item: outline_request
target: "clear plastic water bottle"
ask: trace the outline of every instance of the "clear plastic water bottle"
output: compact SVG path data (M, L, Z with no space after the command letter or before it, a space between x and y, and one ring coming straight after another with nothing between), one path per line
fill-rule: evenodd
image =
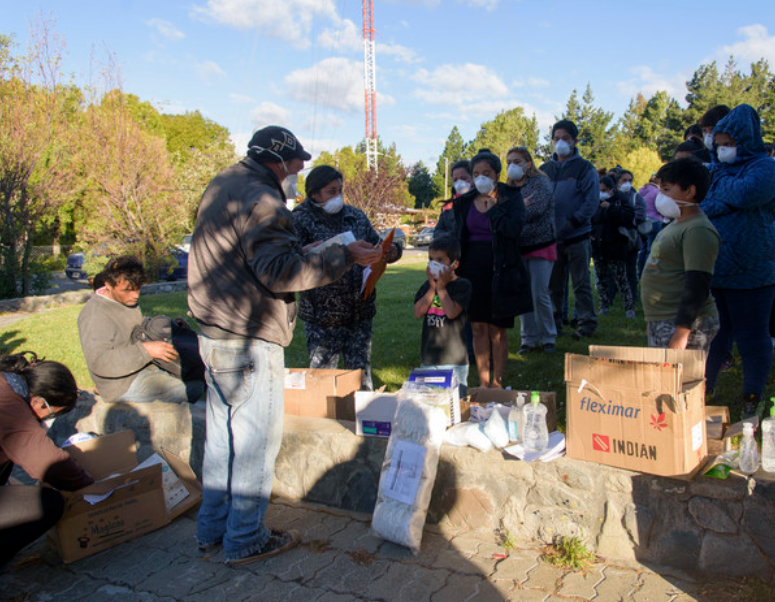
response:
M509 437L509 441L516 443L520 440L521 412L516 405L510 408L508 416L508 424L507 422Z
M759 467L759 450L754 435L754 427L752 423L746 422L743 426L743 438L740 444L739 463L739 470L746 475L750 475L756 472Z
M546 420L547 407L540 403L540 395L538 391L531 392L531 399L530 404L526 404L523 410L523 445L527 451L542 452L548 447L548 430Z
M762 466L763 470L769 473L775 473L775 405L770 408L770 417L764 419L761 424L762 432ZM775 397L770 400L775 403Z

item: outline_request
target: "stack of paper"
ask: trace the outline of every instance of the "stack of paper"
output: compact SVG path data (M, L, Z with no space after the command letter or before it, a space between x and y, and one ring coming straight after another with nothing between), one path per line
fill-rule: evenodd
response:
M523 444L519 443L504 449L505 452L526 462L533 462L537 461L546 462L550 461L565 454L565 435L557 431L555 431L549 434L548 448L541 452L527 451Z

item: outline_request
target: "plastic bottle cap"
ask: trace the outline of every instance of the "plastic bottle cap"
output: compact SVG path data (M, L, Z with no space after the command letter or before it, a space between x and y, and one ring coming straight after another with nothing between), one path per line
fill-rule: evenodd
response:
M773 405L770 409L770 415L771 417L775 417L775 405ZM774 403L775 402L775 398L773 398Z

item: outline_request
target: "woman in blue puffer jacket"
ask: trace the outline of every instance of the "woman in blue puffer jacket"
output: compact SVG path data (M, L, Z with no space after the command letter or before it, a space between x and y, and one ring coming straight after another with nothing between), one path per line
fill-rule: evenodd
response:
M736 342L742 361L744 375L742 403L744 415L752 413L761 399L773 357L772 343L768 331L769 318L775 297L775 163L767 156L761 134L760 117L750 105L739 105L717 124L713 131L714 139L713 150L718 159L711 167L711 187L701 206L720 234L722 242L711 283L711 289L719 311L720 331L712 343L706 366L706 378L709 391L713 390L730 342Z

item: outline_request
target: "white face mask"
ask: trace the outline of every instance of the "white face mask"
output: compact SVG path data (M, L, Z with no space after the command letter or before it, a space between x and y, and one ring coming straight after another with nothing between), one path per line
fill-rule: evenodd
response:
M564 157L570 155L571 151L570 145L564 140L558 140L554 141L554 145L555 151L558 156Z
M495 184L492 179L488 177L483 175L479 175L474 179L474 183L477 190L480 194L486 195L492 192L495 188Z
M326 213L333 214L339 213L342 209L344 205L343 198L341 194L330 199L321 205L320 206Z
M619 186L620 191L627 193L631 191L632 189L632 184L629 182L625 182Z
M709 150L712 150L713 146L713 134L711 133L706 133L708 134L704 134L703 139L705 147Z
M432 277L437 280L441 274L442 274L446 267L444 264L435 260L430 260L428 263L428 268Z
M453 183L453 187L459 196L460 195L465 194L471 190L471 182L464 180L460 179Z
M285 194L288 200L292 200L295 202L297 194L298 175L296 174L286 176L281 185Z
M607 192L601 192L600 195L600 199L601 201L605 201L611 198L611 193Z
M681 214L680 205L690 205L693 203L688 203L684 201L677 201L670 197L660 192L655 199L655 208L660 214L667 218L674 219L678 219Z
M509 164L507 168L507 175L509 179L513 181L517 181L521 180L524 176L524 171L520 165L516 164Z
M730 164L735 162L737 155L737 147L729 147L723 146L717 148L717 156L720 162Z

